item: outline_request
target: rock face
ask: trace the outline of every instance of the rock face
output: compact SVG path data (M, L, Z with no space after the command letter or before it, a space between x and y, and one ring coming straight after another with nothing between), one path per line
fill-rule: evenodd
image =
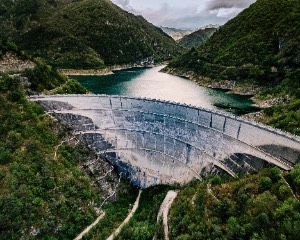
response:
M0 61L0 73L12 73L21 72L25 70L26 69L33 69L36 65L36 64L28 60L23 60L17 57L15 54L11 53L6 53Z
M87 142L89 146L97 152L98 156L106 159L113 165L135 185L142 187L147 187L157 184L186 183L194 178L200 179L212 174L226 173L234 177L239 173L249 173L254 172L267 165L275 165L288 171L294 164L300 163L300 139L296 137L271 128L217 112L194 107L156 100L102 95L92 95L88 96L78 95L57 96L32 97L31 99L39 102L56 113L58 117L68 123L74 130L76 135Z
M116 168L107 161L99 156L91 146L91 142L97 142L97 138L94 138L89 135L75 135L72 139L66 141L71 145L76 146L82 150L86 150L86 156L82 161L80 165L84 172L89 178L91 184L101 191L101 199L103 203L110 202L116 200L116 195L115 193L117 190L119 182L119 177ZM52 112L51 116L54 122L58 122L61 126L66 127L70 130L74 132L80 132L85 131L89 129L95 129L96 126L93 123L89 118L77 115L69 114L63 114L65 115L54 113L53 111L63 108L70 110L74 107L66 103L59 102L51 102L51 108L48 107L49 103L42 104L45 109Z

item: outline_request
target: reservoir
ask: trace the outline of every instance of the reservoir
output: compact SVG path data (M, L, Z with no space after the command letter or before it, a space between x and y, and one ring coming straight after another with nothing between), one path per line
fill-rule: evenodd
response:
M194 106L212 109L217 109L223 111L230 112L236 115L239 115L255 111L258 109L253 105L253 101L249 99L249 97L226 93L224 90L214 89L202 87L190 80L160 72L159 72L164 66L157 66L159 67L147 68L137 68L115 71L114 74L102 76L70 76L77 80L90 91L96 94L119 95L135 97L144 97L172 101L180 103L190 104Z

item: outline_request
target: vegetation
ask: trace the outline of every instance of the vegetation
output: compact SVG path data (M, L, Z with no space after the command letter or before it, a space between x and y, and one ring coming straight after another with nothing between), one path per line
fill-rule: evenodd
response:
M183 72L191 72L197 76L200 81L207 81L230 80L235 81L236 85L246 85L250 83L257 86L263 87L264 91L262 91L259 97L260 99L272 98L289 95L291 102L287 105L276 106L265 111L264 118L260 120L271 125L294 133L299 134L300 125L299 116L299 94L300 90L299 71L300 64L299 60L300 48L300 2L296 0L289 0L285 1L279 0L270 1L266 0L257 0L256 2L222 27L204 44L197 48L193 48L189 51L171 62L168 67Z
M134 215L131 219L128 224L125 225L120 233L115 239L151 239L155 234L157 226L156 220L160 205L164 198L167 191L172 187L166 186L155 186L148 189L143 190L138 208ZM110 205L105 209L106 213L105 219L101 220L101 222L85 236L85 239L105 239L112 234L115 229L121 224L128 214L132 205L129 207L128 203L133 203L137 195L137 191L134 192L120 198L119 198L118 202Z
M141 196L139 207L133 217L127 225L123 228L121 232L116 238L117 240L130 239L137 240L141 239L146 240L152 240L154 235L155 235L162 223L157 223L157 217L160 207L160 206L164 199L167 193L172 187L166 186L155 186L144 190Z
M42 59L35 59L31 58L17 47L13 42L1 40L0 43L0 59L4 56L9 53L15 55L19 59L24 60L28 60L34 63L36 66L32 69L25 69L18 73L27 78L29 85L26 91L30 93L34 93L47 92L59 94L83 94L88 91L77 81L69 78L59 73L56 69L51 66L46 64Z
M274 127L282 129L298 135L300 135L300 80L300 70L298 69L292 73L287 75L287 77L281 82L275 86L265 89L258 97L262 99L276 97L283 97L287 96L291 99L288 102L273 106L264 110L263 112L264 114L258 120Z
M9 41L5 41L0 39L0 59L1 59L7 54L5 53L13 52L17 54L19 58L23 59L27 59L27 57L13 42Z
M200 29L190 34L185 36L178 41L178 44L183 47L186 48L193 48L198 47L206 42L217 30L216 28L206 28L204 29Z
M67 143L61 144L63 140L67 137L68 133L63 127L53 123L40 106L33 102L29 102L26 98L25 92L38 92L47 91L59 93L85 93L86 91L77 81L69 79L61 75L53 68L39 60L33 59L36 68L18 72L21 77L12 77L7 74L0 74L0 136L2 140L0 144L0 239L21 239L25 238L36 239L72 239L97 218L95 207L99 207L102 203L101 197L106 193L106 189L95 189L90 180L81 169L82 162L91 157L88 149L84 145L72 146ZM1 56L11 53L19 59L28 60L28 56L13 43L6 41L0 41L0 50ZM122 180L118 194L127 195L135 190Z
M196 49L192 50L171 62L169 66L176 68L181 68L193 71L201 76L206 76L215 79L227 79L240 81L250 79L260 84L264 84L269 81L274 82L277 78L281 79L292 70L299 67L299 61L296 60L300 50L298 42L300 37L300 24L298 20L300 16L300 3L296 0L281 1L281 0L270 1L266 0L258 0L246 10L220 28L205 44Z
M96 215L93 204L100 205L99 194L90 184L89 180L78 167L80 162L88 154L82 149L76 149L72 147L59 149L58 160L54 160L55 148L66 133L61 129L57 128L44 113L42 108L35 103L27 101L19 81L3 75L0 80L0 97L1 101L0 116L0 136L2 140L0 144L0 238L4 239L41 238L52 236L52 239L71 239L95 219ZM56 128L56 133L52 130Z
M119 226L127 216L133 205L136 199L138 194L138 190L130 185L128 182L126 185L124 181L122 186L117 196L117 201L110 204L104 207L105 217L87 234L82 239L96 239L94 240L103 239L107 239Z
M284 179L291 179L291 185L296 187L299 174L299 165L290 173L285 173L283 179L279 169L275 168L271 169L265 169L255 175L249 176L236 180L232 180L208 187L208 181L204 182L193 182L186 186L182 189L172 205L169 224L170 230L170 239L195 239L199 240L204 239L299 239L298 233L300 229L300 205L299 200L294 197L290 188ZM293 190L299 195L299 191L295 187Z
M104 63L108 65L130 63L134 63L142 61L149 61L153 58L157 61L165 60L179 53L180 49L176 44L176 42L168 36L160 29L147 22L142 16L135 16L121 9L108 0L67 1L59 0L48 1L46 0L32 0L28 1L20 0L15 1L9 0L0 0L0 12L4 15L0 19L0 36L11 39L33 56L38 56L44 58L48 64L61 68L75 68L79 69L100 68L104 68Z
M227 177L211 177L204 181L196 180L184 186L160 186L152 187L143 191L138 209L130 221L115 239L154 239L164 239L162 222L156 222L157 215L161 204L168 190L176 188L180 192L172 205L169 217L169 239L184 239L188 240L217 239L299 239L298 235L300 224L300 210L299 193L300 165L298 165L290 172L283 172L276 167L262 170L257 174L243 177L239 179L231 179ZM106 211L114 215L108 215L84 239L106 239L125 218L129 211L128 204L121 205L111 205ZM132 195L131 203L136 196L136 192Z

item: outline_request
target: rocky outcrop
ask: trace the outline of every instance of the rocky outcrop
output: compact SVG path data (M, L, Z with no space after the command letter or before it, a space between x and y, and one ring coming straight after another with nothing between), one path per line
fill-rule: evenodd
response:
M115 193L118 189L119 181L119 176L117 172L117 169L104 159L98 156L94 149L89 145L89 141L88 136L84 137L80 135L76 135L71 138L63 141L63 142L67 143L85 153L80 163L80 167L89 179L92 185L99 190L101 198L102 203L110 202L115 201L117 197ZM56 123L56 125L70 132L87 130L87 126L91 126L91 122L89 118L74 115L70 116L65 116L51 112L47 112L51 117L52 121ZM60 107L70 109L69 104L62 104ZM57 109L58 103L53 103L51 106ZM47 105L48 104L44 104L45 110L48 110ZM72 122L68 121L72 118Z
M74 76L88 76L92 75L95 76L109 75L114 73L110 70L111 69L105 68L103 69L90 69L86 70L82 69L61 69L60 72L65 75Z
M24 71L26 69L33 69L36 65L36 64L28 60L23 60L16 56L18 55L11 53L6 53L0 60L0 73L16 73Z

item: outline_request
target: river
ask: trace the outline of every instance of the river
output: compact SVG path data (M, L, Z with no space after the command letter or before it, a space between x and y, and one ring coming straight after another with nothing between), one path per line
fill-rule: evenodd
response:
M102 76L69 76L77 80L90 91L96 94L118 95L153 98L178 102L211 109L217 109L223 111L230 112L237 115L252 112L257 110L257 108L253 106L253 102L247 97L233 94L229 94L222 90L202 87L187 79L159 72L164 66L160 66L152 68L138 68L115 71L114 74Z

